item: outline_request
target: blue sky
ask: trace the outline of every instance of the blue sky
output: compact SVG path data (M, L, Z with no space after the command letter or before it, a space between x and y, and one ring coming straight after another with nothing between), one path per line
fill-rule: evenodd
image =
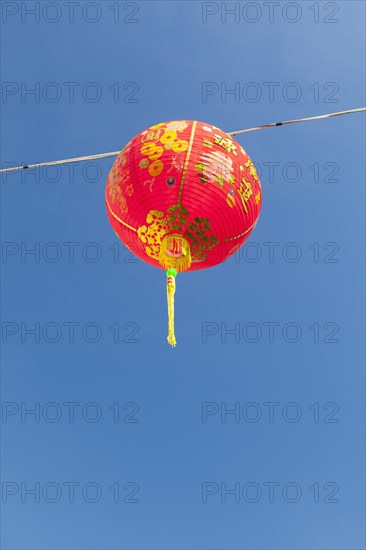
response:
M165 273L130 257L109 226L104 205L104 185L113 160L12 175L2 179L2 364L1 471L2 483L1 548L12 550L100 549L269 549L365 549L364 526L364 179L364 118L363 114L247 134L238 139L258 166L263 186L263 207L260 220L245 248L222 266L177 277L176 312L177 349L166 345ZM271 3L238 2L236 16L228 13L235 2L105 2L2 2L2 163L31 163L121 149L135 134L157 122L178 119L198 119L230 131L260 124L359 107L364 104L364 3L356 1ZM235 88L240 96L225 94Z

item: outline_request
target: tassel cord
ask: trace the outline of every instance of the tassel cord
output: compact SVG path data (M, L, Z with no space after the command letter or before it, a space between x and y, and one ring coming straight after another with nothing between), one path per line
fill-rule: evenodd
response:
M168 314L168 334L167 341L172 347L176 347L176 341L174 329L174 299L175 291L176 287L175 280L177 273L175 269L171 268L166 271L167 279L167 292Z

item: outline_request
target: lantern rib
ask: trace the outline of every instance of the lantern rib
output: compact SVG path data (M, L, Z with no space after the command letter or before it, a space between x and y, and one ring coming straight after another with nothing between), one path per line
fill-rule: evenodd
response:
M223 240L222 242L228 242L244 236L245 235L253 229L257 223L257 219L247 230L235 236L224 239Z
M189 162L192 149L195 132L197 124L197 121L194 121L192 128L190 139L184 164L181 182L180 181L180 185L177 202L180 207L181 204L181 200L185 179L187 170Z

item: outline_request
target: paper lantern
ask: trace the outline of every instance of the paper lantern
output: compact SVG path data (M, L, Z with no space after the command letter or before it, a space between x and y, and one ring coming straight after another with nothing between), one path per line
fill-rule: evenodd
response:
M157 124L140 133L127 144L115 160L107 181L106 190L106 203L108 216L113 228L126 247L138 257L156 267L167 270L167 283L169 310L169 344L175 345L173 321L173 305L176 271L191 271L207 268L226 260L242 246L256 225L260 211L262 199L260 183L254 165L243 148L225 132L207 123L183 120Z

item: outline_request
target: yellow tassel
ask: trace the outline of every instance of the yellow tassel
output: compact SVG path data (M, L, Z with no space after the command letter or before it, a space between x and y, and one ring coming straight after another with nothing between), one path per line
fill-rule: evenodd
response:
M171 234L165 236L162 240L160 245L159 264L165 269L173 268L178 271L187 271L191 265L191 256L189 243L183 236L176 234Z
M167 272L167 291L168 313L168 334L167 341L172 347L176 347L176 340L174 330L174 297L176 285L175 284L175 278L177 273L175 269L169 269Z

